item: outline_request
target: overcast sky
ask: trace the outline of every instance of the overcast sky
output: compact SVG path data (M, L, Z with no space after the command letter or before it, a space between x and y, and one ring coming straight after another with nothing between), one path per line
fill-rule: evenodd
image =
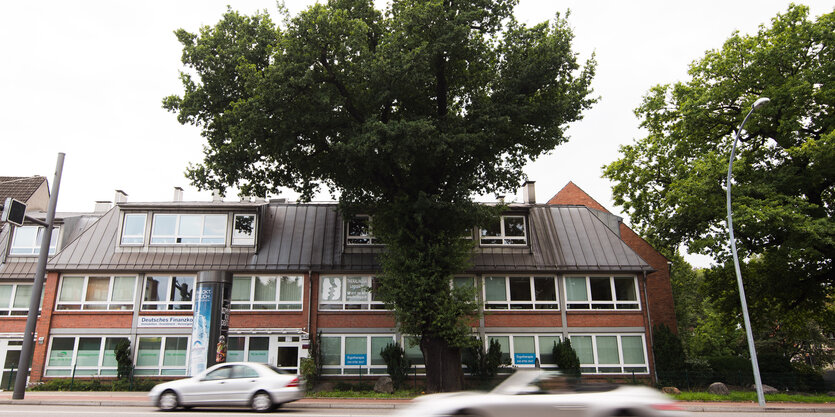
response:
M112 200L115 188L127 191L130 201L166 201L172 199L174 185L185 188L185 200L209 200L211 195L191 187L182 173L189 162L201 162L203 141L196 127L179 125L174 116L161 108L162 97L180 92L181 47L172 32L180 27L194 33L201 26L217 23L228 5L244 14L263 9L275 15L276 4L274 0L252 1L113 1L4 1L0 24L0 175L20 176L45 175L52 183L58 151L66 153L58 211L91 211L96 200ZM633 112L651 85L686 80L688 65L710 49L719 48L734 30L754 34L760 24L769 24L772 17L786 10L790 2L773 0L747 1L563 1L521 0L515 11L519 20L533 25L570 8L570 22L576 36L574 47L583 60L595 51L598 67L593 86L600 101L570 128L571 141L526 167L525 173L536 182L538 202L545 202L571 180L615 214L624 215L611 201L611 184L601 177L602 166L618 158L618 147L642 136ZM807 3L814 17L832 11L832 1L815 1ZM311 0L286 0L287 7L293 15L315 1ZM692 257L690 261L705 267L707 259ZM318 199L330 199L324 193Z

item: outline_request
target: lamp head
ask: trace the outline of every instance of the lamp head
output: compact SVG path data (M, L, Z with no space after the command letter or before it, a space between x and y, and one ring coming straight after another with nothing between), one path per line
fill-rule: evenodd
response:
M761 107L770 101L770 99L766 97L761 97L753 103L752 108L753 109L757 109Z

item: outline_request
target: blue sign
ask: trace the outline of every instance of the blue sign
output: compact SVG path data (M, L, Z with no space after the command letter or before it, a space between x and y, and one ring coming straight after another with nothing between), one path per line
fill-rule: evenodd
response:
M536 357L535 353L514 353L514 359L515 365L535 365L536 361Z
M345 354L345 366L352 365L367 365L367 359L365 354Z

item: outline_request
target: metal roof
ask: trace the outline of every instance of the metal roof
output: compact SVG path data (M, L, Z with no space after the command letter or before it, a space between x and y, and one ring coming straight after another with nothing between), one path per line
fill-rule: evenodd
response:
M372 272L380 269L376 257L382 247L344 247L343 242L344 225L334 203L317 203L305 204L272 203L260 205L259 245L257 249L235 248L185 247L119 247L117 243L120 205L110 211L49 261L48 270L101 272L108 271L162 272L193 271L220 269L236 272L308 272ZM506 272L510 273L539 272L625 272L652 271L651 267L623 242L615 232L585 207L529 205L530 244L523 247L479 247L473 254L471 272ZM172 206L143 204L143 208L171 211ZM212 206L217 209L240 210L240 205L225 206L221 203ZM180 208L187 211L187 204Z

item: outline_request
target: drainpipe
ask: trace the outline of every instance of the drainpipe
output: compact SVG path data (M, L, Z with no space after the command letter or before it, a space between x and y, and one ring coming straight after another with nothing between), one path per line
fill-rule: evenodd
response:
M646 306L647 328L649 338L650 346L654 347L654 340L652 328L652 324L647 285L647 275L646 270L643 270L643 285L645 302ZM653 365L653 373L656 383L658 382L657 369L656 362L653 349L647 349Z
M312 270L309 270L308 273L309 284L308 299L308 314L307 321L308 341L312 337L316 338L315 335L311 336L312 330L311 326L312 314L312 307L313 309L312 300L313 285L312 274Z

